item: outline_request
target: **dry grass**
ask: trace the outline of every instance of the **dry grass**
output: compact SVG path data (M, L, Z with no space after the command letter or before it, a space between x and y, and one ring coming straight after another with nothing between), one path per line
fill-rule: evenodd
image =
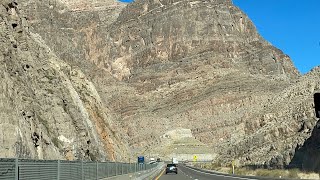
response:
M279 169L274 170L262 169L257 169L256 171L255 169L255 174L256 176L271 177L278 178L282 177L286 177L287 172L284 171L286 170L277 170Z
M252 176L272 177L275 178L282 178L303 179L319 179L319 174L313 173L307 173L303 172L298 169L255 169L255 170L244 167L236 167L235 170L235 175ZM218 171L222 173L232 174L232 168L230 167L222 167L220 163L216 162L214 163L210 163L199 165L201 164L196 165L197 167L211 170Z

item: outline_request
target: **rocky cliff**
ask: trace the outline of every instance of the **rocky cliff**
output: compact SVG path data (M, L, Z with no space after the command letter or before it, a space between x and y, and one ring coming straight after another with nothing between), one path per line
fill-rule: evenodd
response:
M8 157L32 158L47 159L56 159L111 160L120 160L125 158L126 154L126 147L119 139L111 122L108 121L108 109L105 108L97 91L92 83L83 73L79 68L70 66L69 64L57 57L54 53L46 44L39 35L29 31L28 18L22 15L17 2L11 1L2 1L0 6L1 30L0 28L1 45L1 94L1 119L0 123L1 131L0 141L1 157Z
M88 145L99 149L90 151L103 156L122 157L126 149L122 142L128 143L132 157L147 151L166 156L158 146L164 147L167 142L162 136L181 128L190 130L195 140L210 147L214 153L217 161L227 163L236 158L242 166L246 164L279 167L288 166L296 151L310 135L317 119L313 116L312 95L320 89L317 70L301 77L289 57L266 41L261 37L248 17L229 0L209 0L205 1L189 0L160 1L139 0L127 5L109 0L73 1L52 0L34 1L19 0L17 8L22 20L30 24L23 32L36 46L28 49L37 52L43 52L37 46L43 47L47 52L45 58L36 56L30 59L32 63L48 61L55 66L44 65L42 66L56 68L53 77L70 82L65 85L59 81L52 87L53 97L70 97L66 102L74 102L65 110L64 100L59 111L53 111L55 119L43 111L44 121L51 118L48 129L60 129L60 125L51 126L58 119L64 122L74 122L70 126L78 129L81 123L87 138L92 137ZM43 88L47 88L46 82L37 82L33 91L39 91ZM44 107L41 103L43 98L34 95L28 98ZM78 134L62 135L68 139L80 138ZM86 150L83 138L78 143L79 148ZM50 96L46 102L46 106L56 101ZM3 25L14 34L9 22ZM57 130L55 135L48 135L49 139L55 137L60 137ZM33 114L42 113L41 109L34 109ZM6 8L5 17L12 17ZM28 138L31 131L20 136ZM37 106L28 101L28 105L33 108ZM36 126L41 121L31 120ZM17 83L18 87L30 86ZM22 67L19 63L12 67ZM79 118L79 110L84 116ZM31 67L43 67L37 64ZM13 101L13 105L22 103ZM96 142L102 146L93 146ZM45 74L51 71L44 69Z

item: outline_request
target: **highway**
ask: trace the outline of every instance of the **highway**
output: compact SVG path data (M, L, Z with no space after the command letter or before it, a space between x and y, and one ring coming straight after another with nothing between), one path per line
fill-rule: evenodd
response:
M189 180L187 179L194 180L256 180L253 178L236 177L219 174L213 174L202 172L186 167L182 165L179 165L178 168L178 174L171 173L169 174L165 174L165 172L162 173L159 179L160 180Z

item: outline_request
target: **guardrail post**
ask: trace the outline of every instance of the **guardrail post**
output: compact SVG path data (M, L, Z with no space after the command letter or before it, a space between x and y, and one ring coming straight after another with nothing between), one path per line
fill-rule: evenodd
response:
M134 164L130 164L131 170L130 172L133 173L134 172L134 168L133 170L134 166L133 168Z
M99 164L98 163L100 162L96 161L96 180L98 180L99 170Z
M129 173L133 172L130 170L132 170L131 165L131 163L129 163L129 170L128 168Z
M16 158L15 161L15 180L19 180L19 171L18 158Z
M57 180L60 180L60 160L58 160L57 163Z
M81 160L81 180L84 180L84 173L83 164L83 160Z
M121 163L121 175L125 174L124 173L123 168L123 163Z
M117 162L115 162L116 175L117 177L118 173L118 169Z
M108 178L109 176L109 165L108 167L109 163L110 162L106 162L106 168L107 174L106 172L107 176Z

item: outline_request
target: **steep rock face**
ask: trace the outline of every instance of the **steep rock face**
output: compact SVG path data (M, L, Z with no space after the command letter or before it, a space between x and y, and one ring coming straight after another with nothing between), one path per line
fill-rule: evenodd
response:
M177 1L173 2L169 1L138 1L127 6L119 16L118 20L110 28L110 34L108 39L111 43L107 49L109 53L109 65L114 75L120 79L128 78L137 76L149 70L154 72L159 65L164 64L172 63L174 67L187 66L194 62L208 64L215 66L215 69L220 68L232 68L237 69L241 68L247 72L254 74L272 75L289 77L296 77L297 73L289 58L266 42L260 37L251 21L239 9L232 5L230 1Z
M1 41L1 54L0 58L1 66L1 89L0 93L1 101L1 123L0 121L1 134L0 139L1 143L0 148L2 157L12 157L46 159L60 159L109 160L121 159L125 157L126 153L126 149L113 130L112 123L105 120L108 119L107 111L104 107L99 95L94 86L84 75L80 69L73 67L56 57L40 36L29 31L27 19L21 15L18 7L18 3L13 1L2 1L0 5L0 12L1 24L0 33Z
M107 49L109 56L107 63L107 68L118 80L126 82L136 90L129 94L120 96L121 104L113 105L111 100L112 107L122 114L128 135L132 137L130 143L132 147L141 147L147 145L161 144L160 136L173 129L181 127L191 129L196 138L203 142L210 144L218 156L217 160L227 164L234 159L238 159L241 165L247 164L268 167L284 167L292 162L295 152L310 135L312 129L317 120L314 116L311 97L319 88L318 79L313 76L300 77L289 57L262 39L247 16L245 15L229 1L138 1L127 6L119 16L118 20L110 26Z
M257 112L248 118L251 120L246 123L247 128L256 125L260 126L257 131L253 132L242 138L235 138L228 142L220 144L217 149L221 154L221 161L227 162L237 158L241 164L248 164L266 167L276 167L280 168L287 167L301 168L305 170L319 170L318 154L314 151L317 147L318 127L319 119L315 117L313 95L320 92L320 78L319 67L314 70L293 82L290 86L272 96L265 106L263 110ZM220 150L227 147L227 151ZM308 165L313 164L312 167Z
M101 48L105 46L104 35L104 28L116 20L117 16L125 5L116 1L106 0L90 0L92 1L74 0L70 1L58 0L31 1L27 0L19 0L19 5L21 12L30 22L30 31L40 34L50 48L56 53L58 57L62 58L71 65L80 67L87 74L92 74L94 68L90 62L100 67L104 66L103 65L102 59L105 55L104 50Z
M210 144L221 153L232 151L234 139L243 139L254 134L258 129L262 128L264 124L254 120L265 112L266 106L274 96L281 95L282 91L295 79L299 77L299 74L288 57L261 38L251 21L237 8L229 1L136 1L125 8L119 16L118 20L110 26L109 31L107 49L109 57L105 67L119 80L127 83L135 89L131 94L122 94L119 98L122 104L109 103L115 110L121 113L124 120L124 126L128 128L128 135L132 137L130 143L134 147L145 146L145 144L159 144L161 135L170 130L181 127L191 129L196 138L203 142ZM220 148L217 144L231 142L227 147ZM271 155L263 159L265 163L272 158ZM265 148L253 143L252 148Z
M301 77L291 62L290 58L264 40L257 32L250 19L228 0L197 1L193 0L181 1L155 1L139 0L127 6L111 1L96 0L88 1L78 0L68 1L56 0L30 1L22 0L18 3L22 13L30 23L30 31L39 34L44 41L59 58L69 64L72 71L78 68L79 79L72 77L72 73L63 72L71 82L72 86L78 94L90 121L95 123L103 147L108 147L115 143L124 141L128 142L134 155L147 151L162 154L152 147L165 143L161 138L166 133L182 128L190 130L197 140L210 146L217 155L217 161L227 163L236 158L242 164L282 167L289 164L296 151L309 136L315 122L311 97L315 91L319 90L316 73ZM104 126L105 121L107 125L115 123L119 138L112 141L108 137L110 128ZM113 145L116 153L124 149L120 142L120 146ZM99 154L110 154L110 148L105 148ZM64 114L62 111L55 114ZM81 89L84 85L86 90Z

